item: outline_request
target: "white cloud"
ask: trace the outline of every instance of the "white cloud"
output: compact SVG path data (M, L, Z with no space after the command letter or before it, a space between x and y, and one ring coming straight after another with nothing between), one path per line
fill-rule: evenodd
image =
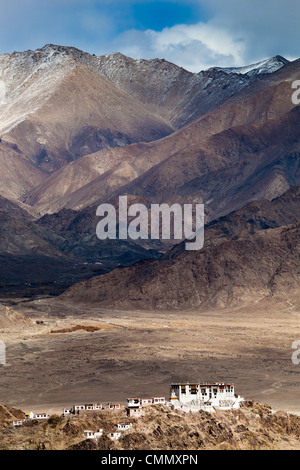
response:
M300 16L300 0L253 0L249 1L233 0L198 0L199 5L205 6L209 13L209 19L206 23L202 22L192 25L176 25L158 32L153 30L141 31L134 30L128 31L118 36L113 43L113 48L135 58L148 58L161 57L182 66L187 69L195 72L214 66L243 66L279 54L291 59L299 58L300 29L298 24Z
M170 61L180 65L189 70L196 72L214 66L236 66L240 65L244 58L244 52L245 46L243 42L231 36L229 32L223 29L215 27L213 24L200 22L194 25L177 25L171 28L165 28L160 32L149 30L143 32L135 30L128 31L119 36L115 41L116 47L123 53L135 58L151 58L156 57L165 58Z

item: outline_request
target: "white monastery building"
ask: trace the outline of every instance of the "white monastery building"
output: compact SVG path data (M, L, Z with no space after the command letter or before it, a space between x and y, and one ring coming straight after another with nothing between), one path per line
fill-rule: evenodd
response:
M125 409L127 413L127 417L139 418L145 416L145 408L152 405L163 405L186 412L195 412L202 410L213 412L217 409L222 410L228 410L239 409L241 403L245 399L235 394L235 389L233 383L173 383L171 386L169 402L163 397L141 398L127 398ZM63 411L63 416L77 415L89 413L95 413L103 410L118 411L125 408L118 403L108 403L104 405L100 403L75 405L71 408L65 408ZM50 416L46 413L35 413L31 412L26 414L25 420L16 420L12 422L14 427L21 426L26 420L48 420ZM89 439L98 439L103 433L103 429L96 432L88 430L83 433ZM122 431L129 430L133 424L130 423L121 423L117 425L117 431ZM109 434L109 437L114 440L119 438L120 434L119 432Z
M215 408L222 410L238 409L243 399L239 396L235 395L234 384L217 383L213 384L205 383L189 384L191 383L176 383L178 384L171 384L170 403L174 408L183 410L184 411L197 411L200 409L211 411Z

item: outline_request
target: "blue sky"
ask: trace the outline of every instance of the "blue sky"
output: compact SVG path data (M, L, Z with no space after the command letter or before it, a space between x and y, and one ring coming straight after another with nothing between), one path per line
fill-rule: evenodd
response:
M193 71L197 71L214 66L236 66L248 64L278 54L283 55L291 59L299 57L300 33L298 22L300 15L300 0L220 0L187 0L183 1L115 0L0 0L0 52L12 52L39 48L48 43L73 46L98 55L118 51L135 58L164 58Z

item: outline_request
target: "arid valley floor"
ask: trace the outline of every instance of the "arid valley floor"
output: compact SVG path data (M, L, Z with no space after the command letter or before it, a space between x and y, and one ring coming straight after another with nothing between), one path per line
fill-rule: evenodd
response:
M285 302L274 299L255 303L250 307L202 313L192 311L164 312L126 311L92 308L87 309L55 299L44 299L17 304L12 308L21 314L20 319L13 327L0 329L0 339L6 343L7 364L0 367L0 402L27 411L44 411L50 413L60 413L62 409L76 403L103 402L116 402L124 404L127 397L169 396L170 383L178 381L224 381L235 382L236 392L247 399L269 404L274 409L289 411L300 415L300 367L292 363L292 343L300 338L300 301L296 298ZM66 333L54 332L78 326L97 326L96 332L81 330Z

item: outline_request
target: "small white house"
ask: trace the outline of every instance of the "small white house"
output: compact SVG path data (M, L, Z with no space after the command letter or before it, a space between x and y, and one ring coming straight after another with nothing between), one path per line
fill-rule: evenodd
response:
M116 441L116 440L120 439L121 435L121 433L119 432L114 432L116 433L112 433L108 434L108 436L112 441Z
M85 406L85 410L88 411L95 411L102 410L103 408L102 404L98 403L94 404L86 404Z
M151 406L153 403L153 399L151 398L145 398L147 399L142 399L141 401L141 405L144 407Z
M85 410L88 411L93 411L94 409L94 405L92 404L89 404L85 405Z
M92 405L94 406L93 410L94 408L94 411L98 411L103 409L103 405L99 403L97 404Z
M40 420L49 419L49 415L46 413L38 413L40 414L35 414L34 417L34 419Z
M165 397L154 397L152 400L152 404L156 405L159 404L165 405L166 401Z
M86 405L73 405L73 413L77 413L81 411L84 411L86 409L85 406Z
M73 405L73 409L69 411L71 412L70 413L77 414L81 413L85 411L89 412L102 410L103 409L103 405L101 403L97 403L95 404L76 405ZM68 412L65 414L69 414L68 411L69 410L65 410Z
M23 420L19 420L17 421L13 421L13 426L17 427L18 426L22 426L24 421Z
M31 412L27 414L26 415L27 419L32 420L45 420L49 419L49 415L45 413L35 413Z
M145 414L145 407L139 406L137 407L130 407L126 408L127 413L127 417L132 418L139 418L144 416Z
M127 408L129 408L133 407L133 408L142 406L142 400L139 398L127 398L127 400L126 404Z
M151 398L142 398L144 399L138 398L128 398L127 401L127 408L131 408L138 407L142 406L143 407L160 404L161 404L165 405L166 401L165 397L155 397Z
M121 409L121 405L120 404L112 403L108 403L107 405L106 403L106 408L112 411L115 410L119 410Z
M117 425L117 429L120 431L124 431L128 430L132 428L132 423L122 423Z
M99 429L97 432L88 430L84 431L84 436L88 439L99 439L103 434L103 429Z

